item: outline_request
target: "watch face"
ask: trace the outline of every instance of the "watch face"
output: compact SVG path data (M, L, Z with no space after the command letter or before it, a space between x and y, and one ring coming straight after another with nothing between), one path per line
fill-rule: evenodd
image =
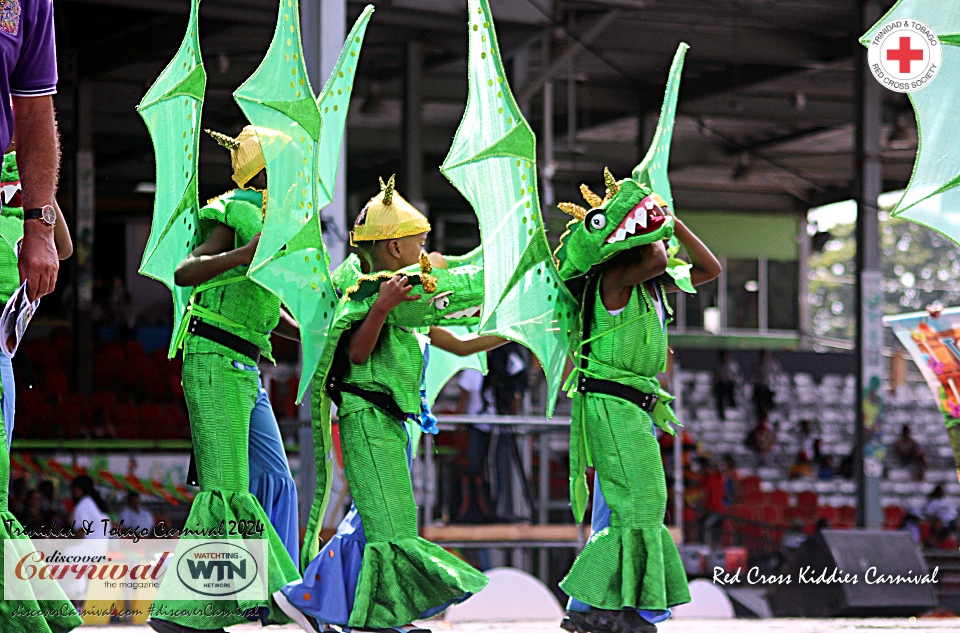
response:
M54 209L51 205L47 205L41 208L41 218L44 223L53 226L56 222L56 214Z

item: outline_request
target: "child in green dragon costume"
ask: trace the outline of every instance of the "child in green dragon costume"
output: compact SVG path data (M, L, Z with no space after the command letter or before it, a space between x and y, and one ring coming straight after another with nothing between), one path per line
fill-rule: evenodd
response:
M256 411L264 394L256 365L261 353L270 359L270 331L297 340L298 327L283 309L277 297L248 278L244 272L253 257L263 225L266 193L266 171L258 137L278 134L272 130L247 126L235 140L213 132L213 136L231 151L235 182L239 187L209 202L199 212L202 243L176 268L176 285L195 287L179 336L184 352L183 378L200 486L185 525L189 529L212 529L226 520L256 526L257 537L268 539L267 582L270 594L299 577L296 566L296 492L277 428L267 401L264 414ZM285 618L270 601L215 601L217 616L166 615L181 609L195 609L198 602L172 599L161 591L149 624L162 633L212 629L247 621L243 614L260 612L266 622L285 622ZM273 523L284 528L280 536ZM227 538L244 538L228 532ZM259 476L251 477L255 465Z
M0 602L0 622L4 622L4 629L19 633L63 633L82 625L81 618L56 583L39 587L36 593L27 581L20 581L15 589L20 594L15 600L6 595ZM23 234L23 213L20 184L15 151L4 154L0 183L0 273L0 300L4 305L21 284L17 262L18 244ZM2 422L7 450L0 452L0 568L4 561L4 541L15 539L19 558L33 553L33 548L19 521L8 510L8 487L10 466L9 451L14 425L15 387L12 360L0 353L0 399L2 403ZM68 228L59 207L54 203L57 219L54 229L54 240L60 260L68 259L73 250ZM3 581L0 577L0 595L4 595Z
M412 443L405 420L422 421L421 383L424 359L416 328L427 328L431 345L463 357L497 347L506 341L494 336L457 335L433 324L448 307L459 308L452 301L473 303L474 309L456 310L446 316L478 315L483 283L472 282L473 293L452 282L447 291L445 270L436 271L441 280L428 283L426 271L412 281L424 285L424 293L414 295L410 275L395 272L421 263L421 270L446 267L442 257L434 255L430 265L422 249L430 226L426 218L394 190L393 177L360 213L350 240L361 252L363 276L345 294L347 304L366 284L378 287L376 296L368 298L363 316L341 340L340 352L346 356L344 366L331 368L327 381L313 384L339 399L338 414L344 469L362 525L362 554L352 553L354 561L328 561L338 574L328 573L323 563L349 552L346 548L325 548L305 570L305 581L288 586L276 598L279 605L308 632L315 630L305 614L323 623L364 631L425 632L409 622L435 614L451 603L462 601L485 586L487 578L455 556L419 537L408 461ZM400 317L404 305L422 303L427 310L419 316ZM333 274L341 287L349 277L342 268ZM319 373L327 376L323 362Z
M678 218L671 216L664 199L631 178L618 182L606 171L607 197L601 198L583 185L582 191L591 209L564 202L560 207L575 217L557 252L563 279L586 278L581 305L582 330L571 419L571 499L578 520L582 518L586 487L584 466L593 465L596 471L591 538L560 585L572 598L562 628L575 633L627 633L657 630L654 622L668 618L670 607L690 601L686 577L676 546L663 523L666 506L666 485L654 425L667 429L675 419L667 404L673 398L661 389L655 376L666 368L668 350L665 326L671 313L665 295L679 288L668 274L667 241L674 235L690 256L689 276L682 284L687 288L708 282L720 274L720 265L711 252Z

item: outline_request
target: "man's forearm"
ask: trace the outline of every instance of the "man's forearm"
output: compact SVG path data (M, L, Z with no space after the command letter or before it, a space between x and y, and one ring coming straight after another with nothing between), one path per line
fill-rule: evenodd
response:
M53 204L57 187L60 158L59 137L56 124L52 96L43 97L13 97L13 105L15 120L15 136L18 168L20 176L24 209L31 209Z

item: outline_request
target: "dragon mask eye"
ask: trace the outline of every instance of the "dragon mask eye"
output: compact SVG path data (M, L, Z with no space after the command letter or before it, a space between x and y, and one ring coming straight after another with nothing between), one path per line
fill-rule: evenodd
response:
M450 304L450 298L453 292L450 291L439 294L431 300L435 309L440 310L445 310Z
M593 209L588 212L584 219L584 226L589 232L593 232L602 230L606 227L607 221L606 217L602 209Z

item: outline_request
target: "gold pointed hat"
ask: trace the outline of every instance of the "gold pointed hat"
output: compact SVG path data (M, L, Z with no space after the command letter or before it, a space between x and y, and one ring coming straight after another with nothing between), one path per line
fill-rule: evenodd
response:
M425 216L395 191L395 174L386 183L380 178L381 191L368 201L358 217L353 231L350 232L350 242L353 247L359 242L401 238L431 231L431 225Z
M265 139L278 136L279 132L256 126L248 125L243 128L238 137L234 138L218 132L207 130L205 131L222 146L230 150L233 173L232 178L238 186L243 187L266 166L264 157L261 149L259 136Z

